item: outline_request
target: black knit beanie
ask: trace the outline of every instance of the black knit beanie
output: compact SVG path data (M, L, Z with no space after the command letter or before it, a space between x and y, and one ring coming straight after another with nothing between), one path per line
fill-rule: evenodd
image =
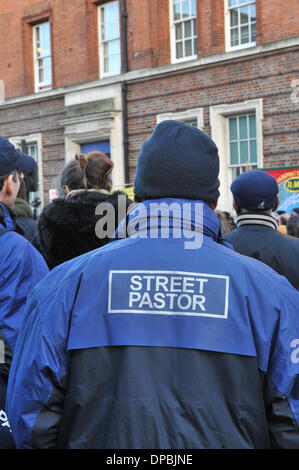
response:
M218 177L219 171L219 161L218 150L215 144L208 136L198 129L179 121L167 120L157 125L153 133L143 144L138 159L134 184L134 194L140 198L177 198L201 200L209 202L215 200L219 197L219 181Z

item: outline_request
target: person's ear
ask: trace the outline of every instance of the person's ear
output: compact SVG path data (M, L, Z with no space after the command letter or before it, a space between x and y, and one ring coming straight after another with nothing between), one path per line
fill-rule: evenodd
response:
M213 211L215 210L218 204L218 199L217 199L213 201L211 201L210 206Z
M276 210L279 205L280 202L279 197L276 197L276 202L275 206L273 210L273 212Z
M11 196L13 194L14 182L13 180L14 176L12 175L10 175L5 179L3 187L3 191L9 196Z
M238 215L241 211L241 208L235 200L233 200L233 207L235 210Z

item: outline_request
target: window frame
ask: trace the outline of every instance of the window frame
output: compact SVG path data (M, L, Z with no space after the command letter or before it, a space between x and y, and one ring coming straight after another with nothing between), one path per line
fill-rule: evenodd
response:
M220 193L219 206L220 210L233 210L233 199L230 191L230 187L232 180L232 172L230 166L229 130L228 127L228 118L238 115L242 115L255 114L256 118L256 139L257 161L257 168L263 168L263 98L256 99L232 104L223 104L210 107L210 114L211 136L218 148L220 159L220 171L219 175L220 183Z
M34 86L35 92L40 92L44 91L51 90L53 85L53 75L52 52L51 29L51 23L49 19L48 20L42 21L32 26L33 48L34 75ZM49 24L49 34L50 54L40 57L38 57L36 53L37 33L37 29L44 24ZM39 68L38 61L46 59L50 57L51 65L51 82L39 82Z
M120 5L119 0L115 0L108 2L98 6L97 8L98 28L98 34L99 54L99 58L100 78L115 76L121 74L122 66L122 61L121 40L121 36L120 13ZM102 27L102 18L103 14L102 13L104 8L112 4L117 4L118 8L119 18L118 16L119 33L119 37L105 41L102 41L102 33L101 35ZM105 72L105 67L104 58L105 60L104 51L104 45L113 40L119 40L120 53L119 55L120 59L119 64L119 72Z
M254 47L257 45L256 41L252 41L244 44L239 44L235 46L231 46L231 33L230 14L230 10L234 8L229 6L229 0L224 0L225 10L225 33L226 51L234 51ZM243 4L236 7L239 9L246 6L251 5L254 3L256 8L256 0L249 0ZM257 24L257 19L255 22L256 26ZM240 27L239 23L238 25L238 29ZM250 30L251 32L251 28L250 26Z
M174 120L181 121L187 123L192 120L196 120L197 122L197 128L201 130L203 129L204 125L204 112L203 108L192 108L194 109L189 109L185 111L179 112L174 112L159 114L156 116L156 120L157 124L158 124L163 121L168 120Z
M256 112L252 111L246 111L245 113L241 112L234 114L226 116L226 120L227 130L226 130L228 146L228 161L229 179L231 184L233 180L232 174L233 176L233 168L244 168L245 171L247 167L250 169L253 167L255 169L259 168L258 148L257 123L257 119ZM250 149L250 144L250 140L256 140L256 147L257 161L252 164L249 160L245 163L238 162L237 164L231 164L231 154L230 143L231 145L229 122L231 118L237 118L237 130L238 138L236 141L238 144L238 154L240 158L240 145L241 141L247 141L248 149ZM243 139L239 138L240 136L239 121L240 117L247 117L247 139ZM249 117L251 116L255 116L256 122L256 134L254 139L250 138L250 128ZM250 150L249 151L249 158L250 156Z
M169 0L169 9L170 15L169 13L170 27L170 39L171 59L171 63L179 63L198 59L198 41L199 37L198 32L198 24L197 20L198 18L197 3L196 6L196 15L192 17L191 15L188 19L176 21L174 20L173 9L173 4L174 0ZM196 40L197 47L196 48L196 53L192 55L180 58L176 58L176 36L175 38L176 30L175 26L179 21L182 25L185 21L190 21L195 20L196 30L196 36L191 37L192 41ZM190 2L193 0L189 0Z

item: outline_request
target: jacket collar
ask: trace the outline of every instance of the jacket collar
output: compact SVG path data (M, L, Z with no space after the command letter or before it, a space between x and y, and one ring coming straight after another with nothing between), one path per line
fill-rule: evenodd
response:
M116 238L123 238L127 227L128 236L134 237L138 236L142 237L147 233L149 238L163 238L163 232L169 234L169 238L189 238L191 232L196 232L212 238L218 243L220 243L230 248L233 246L223 239L220 221L210 207L204 202L184 199L170 198L162 198L164 199L147 200L133 206L129 211L126 218L122 220L115 234Z
M248 225L266 226L271 228L275 230L278 230L278 224L274 217L264 214L246 213L238 216L236 220L237 227Z

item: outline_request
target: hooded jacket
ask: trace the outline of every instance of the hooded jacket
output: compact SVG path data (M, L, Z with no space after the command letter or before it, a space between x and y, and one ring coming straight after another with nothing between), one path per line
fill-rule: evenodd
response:
M129 238L122 239L126 228L120 225L116 241L57 267L33 291L28 302L26 320L18 341L9 381L7 408L14 438L18 448L154 449L299 447L299 372L296 346L299 336L299 294L286 279L262 263L234 252L222 238L219 220L207 205L185 200L165 199L141 203L127 216Z
M5 410L5 403L7 382L13 353L18 333L25 315L25 305L28 295L33 287L48 273L48 269L44 260L34 247L22 236L15 232L15 214L9 207L0 202L0 318L0 357L4 351L4 360L0 359L0 448L6 448L11 445L10 429Z
M118 219L124 217L129 206L132 202L123 192L119 191L110 194L93 190L87 191L81 190L66 198L60 198L56 199L45 207L41 214L38 224L38 246L45 258L50 269L64 262L101 246L102 246L110 240L118 224ZM103 209L109 204L114 212L113 220L114 230L103 237L99 238L96 232L96 226L99 221L105 214L104 209L101 214L96 214L96 210L99 204L104 204ZM122 207L122 213L118 213L118 204L120 196Z

